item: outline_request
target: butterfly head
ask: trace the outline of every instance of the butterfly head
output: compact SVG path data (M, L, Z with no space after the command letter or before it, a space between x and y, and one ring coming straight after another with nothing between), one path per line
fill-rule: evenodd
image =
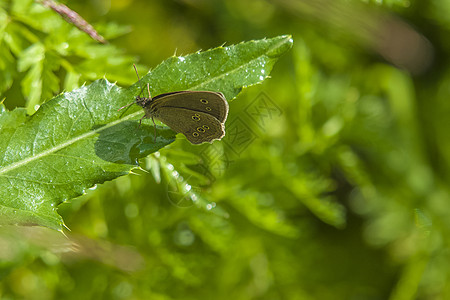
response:
M148 105L152 102L152 98L150 97L145 97L137 96L135 99L135 103L141 107L144 108L148 107Z

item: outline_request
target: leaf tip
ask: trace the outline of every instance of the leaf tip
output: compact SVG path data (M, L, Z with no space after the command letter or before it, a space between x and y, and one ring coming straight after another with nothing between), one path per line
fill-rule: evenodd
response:
M273 58L279 57L292 48L293 44L293 39L291 35L283 35L278 37L277 36L276 41L277 41L273 48L269 51L268 56L271 57L275 57Z
M285 35L286 39L287 39L287 43L292 47L294 40L293 42L293 38L292 35Z

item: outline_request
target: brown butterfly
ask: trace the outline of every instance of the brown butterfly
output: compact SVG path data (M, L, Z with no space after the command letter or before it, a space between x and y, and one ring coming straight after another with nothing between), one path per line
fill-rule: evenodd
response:
M121 108L122 109L136 103L144 109L145 114L140 121L144 118L152 119L154 124L154 119L158 119L176 132L184 134L189 141L193 144L200 144L206 142L210 143L215 140L220 140L225 134L225 122L227 118L229 107L228 103L223 94L219 92L205 91L180 91L161 94L152 98L149 89L149 83L147 87L149 97L145 97L137 96L134 102L127 105ZM135 66L134 67L140 83L140 79ZM155 128L155 139L156 137L156 126Z

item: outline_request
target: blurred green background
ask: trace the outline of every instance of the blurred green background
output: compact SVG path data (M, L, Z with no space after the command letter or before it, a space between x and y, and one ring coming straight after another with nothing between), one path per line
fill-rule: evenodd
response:
M292 33L294 46L275 66L270 79L259 85L247 88L231 102L225 139L212 145L192 146L182 138L140 163L150 172L126 176L104 184L59 208L68 228L67 237L58 232L38 227L0 227L0 299L396 299L450 299L450 199L449 195L450 123L450 2L446 0L335 1L315 0L169 0L96 0L69 2L68 6L86 19L110 42L106 45L98 44L54 13L31 1L0 1L4 10L0 17L10 28L16 23L30 29L18 31L25 39L14 47L5 34L1 40L13 50L1 49L2 93L7 107L27 106L30 112L52 95L104 77L125 87L137 81L131 63L138 63L141 75L175 53L181 55L249 40ZM40 60L43 64L37 75L30 74L29 47L41 41L46 53ZM40 92L29 86L32 76L44 77ZM41 25L33 25L25 16L39 13Z

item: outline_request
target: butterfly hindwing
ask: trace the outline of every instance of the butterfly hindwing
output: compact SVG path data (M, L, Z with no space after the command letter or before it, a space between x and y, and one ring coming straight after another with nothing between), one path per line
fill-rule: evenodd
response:
M224 124L215 117L210 114L199 111L184 108L174 107L165 107L163 106L158 108L158 113L155 117L175 131L184 134L189 141L193 144L200 144L204 142L211 142L217 139L221 139L225 134Z

